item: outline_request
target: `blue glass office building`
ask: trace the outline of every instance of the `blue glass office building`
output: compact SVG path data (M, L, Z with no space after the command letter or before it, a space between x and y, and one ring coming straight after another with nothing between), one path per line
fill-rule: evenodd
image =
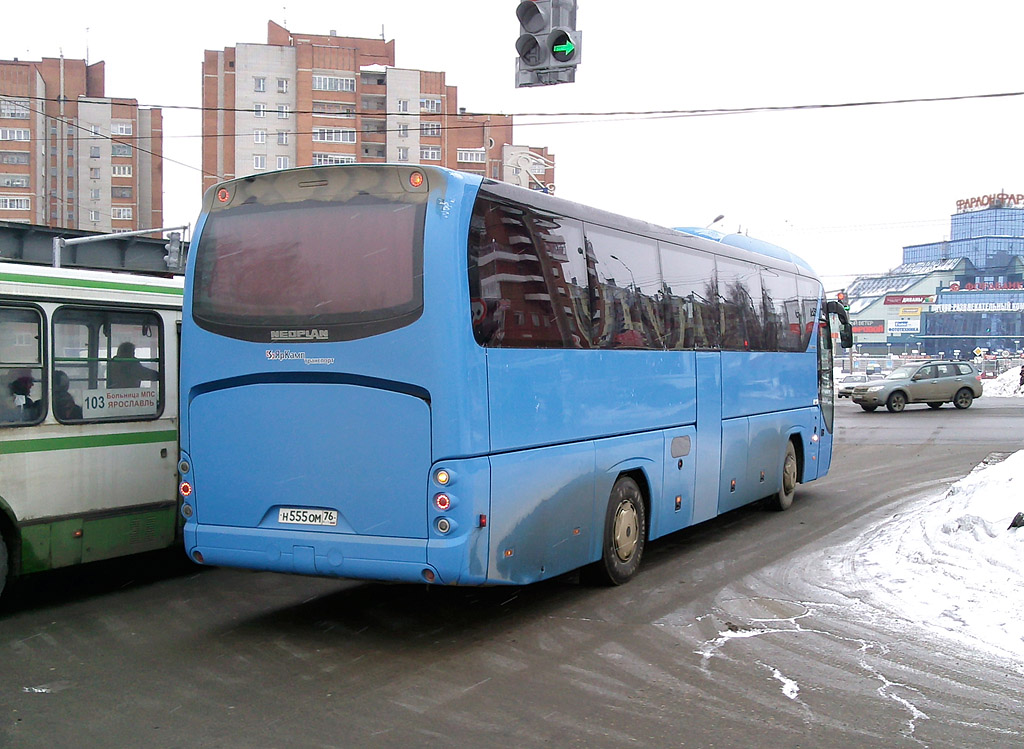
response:
M1024 340L1024 194L1000 193L957 201L957 212L951 216L950 240L903 247L903 264L886 274L859 277L847 290L854 319L855 339L862 351L878 353L918 351L933 356L972 358L979 349L987 353L1019 351Z

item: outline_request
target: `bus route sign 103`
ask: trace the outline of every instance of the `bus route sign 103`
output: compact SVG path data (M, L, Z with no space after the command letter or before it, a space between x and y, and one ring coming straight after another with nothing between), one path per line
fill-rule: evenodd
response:
M126 388L86 390L83 395L83 415L85 419L100 418L115 418L156 415L158 410L158 393L156 387L142 387L138 388Z

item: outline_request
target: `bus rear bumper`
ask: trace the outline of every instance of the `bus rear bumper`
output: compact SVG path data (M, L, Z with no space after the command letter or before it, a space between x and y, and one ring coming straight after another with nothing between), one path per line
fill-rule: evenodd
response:
M260 529L219 526L203 526L193 522L185 525L186 552L190 558L205 565L237 567L286 573L401 582L432 582L444 584L458 575L447 577L426 562L427 539L377 537L329 534L313 531L290 531L286 534Z

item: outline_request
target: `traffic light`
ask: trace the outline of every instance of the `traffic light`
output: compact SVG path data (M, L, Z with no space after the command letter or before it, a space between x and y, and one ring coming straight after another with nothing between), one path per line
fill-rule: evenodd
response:
M520 34L517 40L516 87L524 87L562 83L574 81L576 65L580 62L581 33L576 28L576 0L522 0L515 11L520 24Z
M837 300L840 304L845 310L849 311L850 307L845 288L837 293Z
M165 256L165 261L169 270L179 270L181 266L181 232L171 232L168 237L168 242L164 245L167 252Z

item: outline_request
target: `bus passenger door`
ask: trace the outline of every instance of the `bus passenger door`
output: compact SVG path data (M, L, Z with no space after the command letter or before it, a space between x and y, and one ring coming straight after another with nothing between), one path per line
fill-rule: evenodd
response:
M691 446L692 459L695 465L695 482L693 512L691 522L695 524L716 517L718 513L720 472L722 449L722 380L720 352L696 352L697 415L696 444Z

